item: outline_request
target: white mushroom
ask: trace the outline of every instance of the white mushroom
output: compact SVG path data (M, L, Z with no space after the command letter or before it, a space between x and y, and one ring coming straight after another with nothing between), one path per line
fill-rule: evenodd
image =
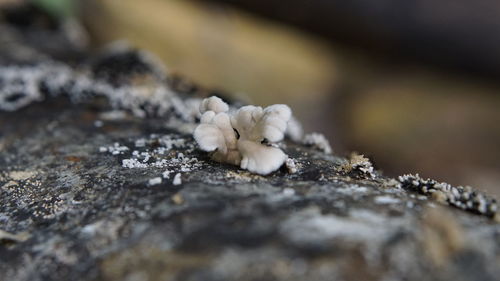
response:
M276 142L280 141L284 138L284 134L286 130L287 124L291 117L291 109L286 105L279 104L266 107L263 111L262 107L248 106L241 107L231 118L231 124L238 132L241 138L243 139L261 142L265 139L270 142Z
M270 146L263 145L259 143L251 141L245 140L238 140L238 149L242 156L240 167L254 173L265 175L277 170L281 167L288 157L283 151L278 148Z
M229 107L223 100L218 97L214 96L213 96L203 100L200 105L200 111L202 114L208 111L212 111L216 113L224 112L228 112Z
M231 119L231 124L239 134L240 137L237 143L238 150L241 154L242 159L240 167L259 174L266 175L278 169L287 160L287 155L278 148L269 146L263 143L264 141L273 142L277 142L283 140L287 124L291 117L291 111L289 107L285 105L279 104L270 106L264 109L260 107L250 106L245 106L236 111L234 115Z
M266 175L280 168L287 159L287 155L277 147L271 146L268 143L281 141L284 137L288 122L291 117L291 110L287 105L279 104L264 108L250 105L244 106L232 113L225 113L230 109L220 98L211 97L202 101L200 108L202 115L200 125L195 129L194 136L203 151L213 151L212 160L234 164L255 173Z
M235 132L231 126L229 115L224 112L217 113L213 111L209 110L204 112L201 118L200 123L194 131L194 138L202 150L209 152L213 152L212 157L215 160L219 162L226 162L231 164L238 165L241 159L239 154L237 151ZM217 98L217 100L213 96L209 102L205 99L199 108L210 109L219 110L223 109L225 104L226 112L228 107L223 101ZM223 104L218 103L219 101Z

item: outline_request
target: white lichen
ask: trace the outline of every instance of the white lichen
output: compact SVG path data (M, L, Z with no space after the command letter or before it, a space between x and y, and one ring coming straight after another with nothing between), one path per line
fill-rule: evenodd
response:
M116 155L123 154L124 152L129 150L130 149L126 146L121 145L118 143L114 143L113 146L104 147L100 147L99 150L99 152L108 152L112 154L112 155Z
M129 57L151 68L146 73L150 83L142 83L124 82L117 85L112 81L93 72L92 65L84 64L77 68L72 67L61 62L49 59L34 64L15 66L17 65L0 65L0 111L15 111L32 103L42 101L48 97L66 95L72 102L77 103L86 102L91 96L102 96L108 99L111 106L114 110L127 110L137 117L156 116L162 117L173 113L185 121L193 121L195 117L190 115L185 103L165 82L166 74L163 68L151 54L141 51L137 51L121 46L113 46L108 50L98 57L97 61L104 61L108 58L112 58L116 56Z
M173 172L169 170L167 170L163 172L162 175L163 178L168 179L170 178L170 174Z
M160 177L154 177L156 178L149 179L148 184L150 186L157 185L162 183L162 178Z
M137 139L130 139L126 141L130 146L123 145L117 142L112 145L100 147L99 151L105 153L115 156L119 156L122 160L122 167L129 169L141 169L153 171L158 171L160 168L164 171L152 178L144 180L148 186L152 186L166 182L172 182L173 186L182 184L181 173L188 173L200 169L203 164L193 155L196 148L195 144L187 141L188 140L177 134L170 134L164 135L152 134L150 135L141 137ZM182 152L174 151L175 150L182 150Z
M250 105L244 106L233 112L229 112L229 106L218 97L213 96L202 101L200 105L201 120L194 132L194 138L202 150L212 153L211 158L215 161L238 165L242 168L261 175L266 175L280 168L288 157L284 152L272 144L283 140L287 125L291 117L291 110L287 105L279 104L269 106L265 108Z
M470 187L466 186L466 187L459 186L455 187L447 183L434 180L421 178L418 174L414 175L409 174L407 175L399 176L398 179L401 188L419 193L431 197L440 202L448 204L457 208L494 218L497 214L498 206L495 198L491 198L480 192L474 190Z
M136 159L123 159L122 162L122 167L127 168L147 168L148 166L149 165L140 162Z

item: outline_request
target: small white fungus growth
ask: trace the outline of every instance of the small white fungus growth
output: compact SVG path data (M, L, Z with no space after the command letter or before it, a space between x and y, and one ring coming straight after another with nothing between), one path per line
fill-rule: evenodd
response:
M200 123L194 132L194 137L202 150L207 151L214 151L212 158L217 161L238 165L242 159L237 149L237 139L234 130L231 125L230 119L228 114L224 112L215 113L214 111L205 111L201 118ZM203 112L205 102L200 107L200 112ZM218 110L221 107L217 107ZM219 101L223 103L222 100Z
M293 173L292 174L297 172L297 170L298 170L295 162L292 158L288 158L287 160L286 158L285 164L287 169L289 173Z
M229 110L229 106L221 99L219 97L213 96L212 97L204 99L201 103L199 109L201 113L202 114L208 111L212 111L215 113L226 112Z
M326 138L323 134L317 133L312 133L304 136L303 141L304 145L309 145L317 148L325 153L329 154L332 153L332 150L328 140Z
M168 179L170 178L171 171L169 170L167 170L163 172L162 175L163 178Z
M156 177L154 178L153 178L148 181L148 185L150 186L157 185L162 183L162 178L160 177Z
M213 96L202 101L200 105L201 118L200 123L194 131L194 137L201 149L211 153L212 160L238 165L243 169L262 175L266 175L280 168L288 157L285 153L278 148L267 144L281 141L284 137L288 122L291 117L291 110L287 105L279 104L264 108L255 106L244 106L233 112L228 112L229 106L218 97Z
M292 116L292 117L288 123L288 124L285 134L292 140L296 142L300 142L302 140L304 133L303 134L303 129L301 124L297 119Z
M182 184L181 174L179 173L178 173L174 176L173 183L172 181L173 185L178 185Z

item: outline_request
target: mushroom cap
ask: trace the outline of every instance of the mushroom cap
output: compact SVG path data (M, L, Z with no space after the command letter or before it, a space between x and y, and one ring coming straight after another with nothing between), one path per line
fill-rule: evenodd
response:
M230 109L229 108L228 104L218 97L214 96L205 99L201 102L199 110L203 114L208 111L212 111L215 113L226 112Z
M266 175L272 172L277 170L281 167L288 157L281 149L274 147L265 145L251 141L243 140L238 140L238 150L240 151L242 158L240 165L241 169L246 169L251 172L263 175Z

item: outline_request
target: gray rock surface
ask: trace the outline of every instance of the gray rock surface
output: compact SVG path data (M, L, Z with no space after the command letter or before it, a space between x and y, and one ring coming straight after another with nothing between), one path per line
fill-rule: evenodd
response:
M385 177L374 171L369 160L355 155L349 160L288 140L281 145L296 164L296 173L284 168L266 177L251 174L237 167L213 162L206 153L199 151L189 132L196 123L196 96L181 93L167 78L158 65L140 52L123 49L113 50L72 65L47 55L28 65L12 60L0 66L0 186L0 280L358 280L499 280L500 227L495 221L495 201L482 196L487 210L480 215L454 208L444 189L436 197L423 185L431 183L407 177L399 181ZM475 211L480 202L466 210Z

